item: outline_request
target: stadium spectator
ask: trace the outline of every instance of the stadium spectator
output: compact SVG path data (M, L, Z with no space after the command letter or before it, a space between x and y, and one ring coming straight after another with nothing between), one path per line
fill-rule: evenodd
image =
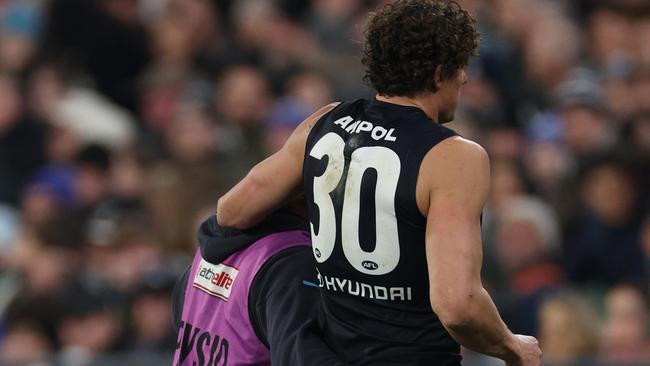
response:
M551 365L590 365L592 357L598 350L599 340L598 316L591 304L577 294L568 292L555 294L542 302L539 315L540 329L540 342L545 352L545 362Z
M176 334L171 330L172 322L170 315L172 311L172 292L176 277L174 273L160 269L156 269L142 275L138 285L134 287L131 309L133 321L133 339L130 347L135 350L157 352L164 352L176 347Z
M603 329L603 337L602 354L605 359L613 363L621 364L647 361L650 357L650 335L648 329L650 318L647 300L643 292L635 286L629 285L618 285L608 292L605 299L606 311L605 323Z
M27 2L14 2L8 6L0 20L0 67L5 71L13 73L18 73L24 70L28 65L31 58L37 53L38 47L38 39L42 26L42 19L41 9L35 4Z
M623 281L638 281L644 278L643 259L639 238L638 192L639 188L635 171L624 162L614 159L608 159L597 162L587 169L582 178L582 199L585 209L565 241L564 264L569 279L578 283L600 286L610 286Z
M497 216L497 227L494 242L498 267L502 271L501 278L505 279L506 299L501 309L503 316L514 331L537 334L537 315L540 304L547 294L563 285L563 272L556 260L559 242L559 228L557 220L550 207L537 199L525 196L519 196L508 200L500 207Z
M27 118L24 109L24 101L19 92L20 86L18 79L0 71L0 202L15 204L19 201L20 193L31 176L44 162L45 131L42 125Z
M118 350L123 339L122 337L123 327L120 320L119 295L100 283L79 283L69 288L65 293L66 297L64 311L57 327L57 335L61 345L61 349L57 356L58 362L67 365L87 365L97 358L108 352Z
M28 303L24 302L18 302L14 308L9 310L10 320L4 324L5 332L0 351L0 363L12 365L25 365L43 363L50 359L55 350L55 344L52 337L48 333L46 322L43 322L45 314L51 319L55 317L55 309L50 308L48 312L43 310L44 303L37 303L33 301Z

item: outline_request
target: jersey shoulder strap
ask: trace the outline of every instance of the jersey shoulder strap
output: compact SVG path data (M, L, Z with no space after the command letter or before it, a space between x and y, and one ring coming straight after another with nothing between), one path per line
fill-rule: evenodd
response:
M329 111L321 116L312 127L309 132L306 143L306 146L311 146L316 138L320 135L319 132L324 128L325 122L337 116L354 113L359 111L359 108L362 108L364 99L357 99L357 100L341 102Z

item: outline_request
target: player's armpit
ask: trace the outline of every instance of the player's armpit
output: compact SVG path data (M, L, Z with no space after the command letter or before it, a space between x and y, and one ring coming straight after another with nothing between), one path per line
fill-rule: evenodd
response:
M233 227L243 229L254 226L291 196L293 192L297 191L302 182L302 169L307 138L312 127L321 117L333 109L339 103L332 103L318 110L299 125L294 131L280 150L258 164L232 189L219 199L217 206L217 214L219 225L226 227Z

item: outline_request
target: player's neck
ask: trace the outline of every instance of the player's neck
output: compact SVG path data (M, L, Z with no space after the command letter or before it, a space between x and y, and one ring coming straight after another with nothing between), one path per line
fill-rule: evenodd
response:
M413 106L418 108L422 110L428 117L434 121L438 122L438 112L439 114L438 106L417 97L393 96L384 96L377 93L376 99L381 101L399 105L408 106Z

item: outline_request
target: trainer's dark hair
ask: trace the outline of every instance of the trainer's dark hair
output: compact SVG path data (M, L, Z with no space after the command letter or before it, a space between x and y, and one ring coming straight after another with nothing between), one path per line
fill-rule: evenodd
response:
M467 65L470 56L475 55L479 40L479 35L476 28L476 22L469 13L453 1L431 0L398 0L381 8L378 12L371 14L366 31L362 60L365 70L364 82L377 90L379 94L389 96L404 96L411 97L421 92L437 90L433 80L436 67L441 64L443 78L454 76L458 69Z

